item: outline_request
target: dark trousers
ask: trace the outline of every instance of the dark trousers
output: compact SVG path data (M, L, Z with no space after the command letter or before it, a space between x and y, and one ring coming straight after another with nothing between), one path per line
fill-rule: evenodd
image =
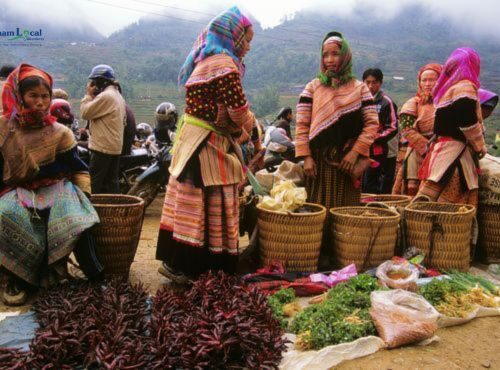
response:
M386 158L384 162L381 167L382 167L383 178L382 183L382 194L392 194L392 188L394 183L396 166L396 162L397 158L395 156L390 158Z
M384 164L387 158L384 156L376 156L371 158L381 164L375 168L370 167L364 172L362 188L363 193L378 194L382 194L383 174L383 170Z
M119 181L119 167L120 155L111 155L91 150L89 170L91 179L91 189L93 194L100 194L104 193L113 194L120 194Z

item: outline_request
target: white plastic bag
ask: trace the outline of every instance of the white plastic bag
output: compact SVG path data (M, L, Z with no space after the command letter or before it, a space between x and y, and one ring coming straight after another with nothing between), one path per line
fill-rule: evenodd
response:
M301 206L306 202L307 194L304 188L297 188L292 181L288 180L280 183L273 187L270 193L270 196L265 196L260 204L262 208L275 211L284 212L292 212Z
M415 266L407 262L399 263L390 260L379 265L376 271L376 275L380 282L385 286L394 289L402 289L412 291L417 291L417 281L419 277L419 271Z
M377 329L379 335L389 348L395 348L407 344L418 342L432 337L438 328L437 322L439 314L432 305L425 300L422 296L405 290L397 289L388 291L376 291L371 293L371 305L370 314Z

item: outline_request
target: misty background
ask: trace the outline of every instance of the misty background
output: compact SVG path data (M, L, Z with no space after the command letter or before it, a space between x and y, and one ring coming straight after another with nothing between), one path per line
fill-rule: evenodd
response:
M334 30L342 32L352 47L355 74L360 78L365 68L378 67L384 71L384 90L390 94L399 107L416 92L416 74L422 65L432 61L443 63L456 46L469 46L475 48L481 56L481 81L484 88L500 93L500 21L500 2L482 1L378 0L340 1L311 0L306 4L302 1L219 1L215 2L191 1L178 2L155 0L81 0L44 2L36 0L4 0L0 17L0 32L17 28L42 29L44 38L40 46L11 46L0 40L0 64L26 62L42 67L54 76L56 85L68 91L77 114L80 100L84 93L88 74L94 65L104 63L113 66L124 89L124 95L136 114L138 121L153 122L154 107L162 101L172 101L182 110L184 97L176 85L177 74L197 35L211 18L222 10L236 4L254 20L255 36L246 60L245 88L253 109L260 118L270 118L284 105L295 107L300 90L318 73L320 43L325 33ZM493 143L496 131L500 131L500 115L498 110L486 121L488 142Z

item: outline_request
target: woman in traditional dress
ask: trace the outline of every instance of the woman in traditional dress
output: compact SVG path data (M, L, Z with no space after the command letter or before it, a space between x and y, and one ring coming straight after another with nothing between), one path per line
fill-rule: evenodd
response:
M371 94L367 86L352 75L352 56L348 43L339 32L330 32L324 38L321 49L320 72L317 78L308 83L300 96L296 117L296 157L303 159L306 178L306 188L309 202L321 204L328 208L360 204L360 177L369 164L370 148L377 134L379 124L377 111Z
M3 297L5 304L14 305L24 304L29 286L47 286L67 278L67 258L73 250L84 272L90 277L95 278L103 271L95 256L93 238L87 230L99 221L98 216L87 197L90 192L90 180L87 166L78 157L75 138L71 130L58 122L49 113L52 91L52 77L45 72L27 64L21 64L9 75L2 92L3 112L0 122L1 177L0 182L0 265L10 276Z
M400 112L401 146L399 158L401 162L392 191L393 194L401 194L414 196L418 191L420 183L418 172L424 157L428 149L428 144L433 135L434 117L435 110L432 98L432 92L442 70L442 65L435 63L430 63L421 68L417 78L418 90L416 95L408 100L403 106Z
M161 218L156 258L164 262L158 271L176 282L185 282L210 269L220 269L232 274L236 271L238 255L239 204L237 186L244 176L241 153L238 143L249 137L255 120L243 91L241 81L244 74L243 58L250 48L250 43L253 37L252 22L234 6L213 19L199 36L180 71L179 82L186 90L186 109L176 136L168 186Z
M434 133L437 137L424 161L420 173L422 182L418 195L426 195L434 201L469 204L477 206L478 196L478 172L479 168L478 159L483 157L487 152L483 134L483 128L479 95L478 97L480 66L480 57L472 48L463 47L455 50L450 56L443 67L443 71L437 82L433 92L435 109Z

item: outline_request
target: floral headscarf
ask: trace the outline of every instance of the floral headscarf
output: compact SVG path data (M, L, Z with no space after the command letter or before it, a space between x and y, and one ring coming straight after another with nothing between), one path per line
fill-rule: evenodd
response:
M327 34L323 40L321 50L320 67L320 71L317 77L321 82L322 84L336 88L354 79L354 75L352 73L352 54L349 45L340 32L332 31ZM337 69L337 71L332 72L328 72L323 62L323 52L324 46L329 43L334 43L338 45L340 49L340 64Z
M445 94L448 89L457 83L462 80L467 80L473 83L478 89L480 86L479 76L480 72L480 58L478 54L474 49L467 47L464 47L454 50L443 66L443 70L434 88L433 93L434 103L437 104L442 96Z
M197 63L205 59L210 56L218 54L226 54L232 57L238 66L241 74L244 75L244 66L241 60L241 56L244 36L248 27L252 26L252 23L248 17L241 13L237 7L232 7L214 18L202 32L198 37L184 63L180 71L178 78L179 85L185 85L192 73Z
M416 96L417 97L419 102L422 103L426 104L424 103L432 102L432 95L428 96L427 97L421 87L420 88L421 78L424 72L428 70L431 70L437 73L439 78L440 75L442 71L442 65L437 63L429 63L425 65L419 70L419 72L417 78L417 84L418 88Z
M6 82L3 87L2 94L3 111L2 115L6 117L10 121L16 119L21 126L29 126L38 127L53 124L57 120L49 112L49 108L44 112L39 112L32 109L28 109L24 107L22 97L19 90L19 83L26 78L36 76L46 81L52 91L53 80L50 75L39 68L26 64L20 64L8 77Z

